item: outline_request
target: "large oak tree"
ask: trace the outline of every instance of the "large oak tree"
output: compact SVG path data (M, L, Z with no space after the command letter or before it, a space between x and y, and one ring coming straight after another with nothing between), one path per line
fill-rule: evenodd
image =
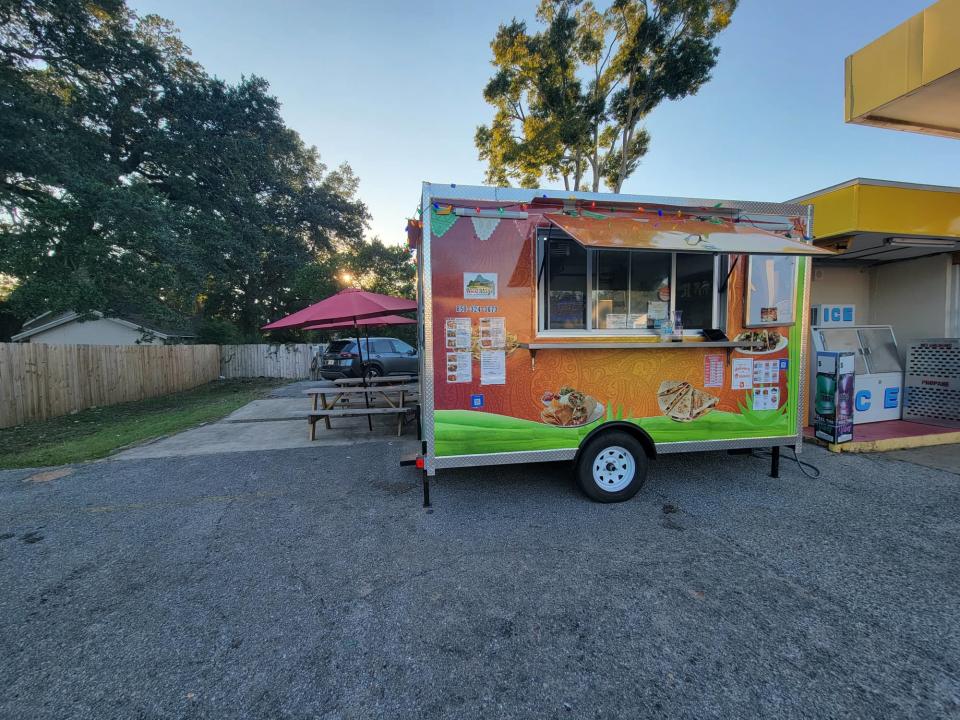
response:
M279 104L262 78L248 77L233 85L211 77L192 60L171 23L156 16L137 17L121 0L0 0L0 271L17 279L9 303L22 315L67 309L141 314L161 319L198 314L230 322L246 337L298 300L291 286L297 269L335 252L337 242L361 242L369 215L357 196L357 180L347 165L331 171L282 119Z

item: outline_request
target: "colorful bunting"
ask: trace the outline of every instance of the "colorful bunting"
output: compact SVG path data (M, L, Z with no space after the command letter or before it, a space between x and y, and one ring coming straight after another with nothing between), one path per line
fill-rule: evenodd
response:
M600 220L608 219L608 216L599 213L593 212L586 210L582 210L581 213L582 216Z
M434 237L442 237L456 222L458 218L456 215L449 211L445 213L441 211L431 210L431 231Z
M477 237L482 241L487 240L496 229L500 222L499 218L475 217L470 217Z

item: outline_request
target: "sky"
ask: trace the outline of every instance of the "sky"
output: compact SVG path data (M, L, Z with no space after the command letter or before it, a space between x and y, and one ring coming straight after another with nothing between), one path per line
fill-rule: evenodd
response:
M127 0L139 14L155 13L174 21L194 56L211 74L232 82L247 74L265 77L281 103L285 122L318 150L328 167L347 161L360 178L360 195L372 213L370 233L389 243L405 242L405 221L418 206L421 182L483 184L484 170L472 141L476 125L489 122L494 111L482 100L482 90L492 72L489 44L500 24L516 16L532 23L536 0L465 2L377 0ZM638 169L622 188L624 193L782 201L856 177L960 186L960 141L843 123L843 58L930 4L932 0L742 0L729 27L718 38L721 53L711 81L695 96L659 105L646 120L652 146Z

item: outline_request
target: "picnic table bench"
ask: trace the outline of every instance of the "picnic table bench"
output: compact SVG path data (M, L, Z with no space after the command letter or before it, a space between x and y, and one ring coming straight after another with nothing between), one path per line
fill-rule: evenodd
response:
M404 384L417 381L416 376L406 375L388 375L369 378L366 381L368 385L383 385ZM343 386L349 386L362 385L364 379L360 378L341 378L333 381L338 387Z
M344 386L329 388L315 388L303 391L312 398L312 408L308 415L309 431L309 439L314 441L316 424L322 418L327 429L331 428L330 417L366 416L372 431L371 415L396 414L398 418L397 435L401 435L405 417L408 412L416 410L416 405L408 402L419 390L419 384L401 384L399 385L381 385L368 387L356 386ZM370 396L374 396L374 403L381 399L386 405L369 405ZM364 399L364 405L353 405L348 401ZM344 398L349 402L345 405L338 405Z

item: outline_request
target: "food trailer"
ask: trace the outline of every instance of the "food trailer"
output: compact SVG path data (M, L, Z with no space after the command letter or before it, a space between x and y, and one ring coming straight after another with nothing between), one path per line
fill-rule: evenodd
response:
M576 480L589 497L604 502L625 500L635 494L646 478L649 461L664 453L772 447L774 472L782 444L801 450L804 407L802 374L807 362L810 256L833 254L809 243L812 207L789 204L424 184L418 216L408 224L408 237L417 257L421 356L421 443L425 504L429 504L429 477L439 469L512 463L573 460Z

